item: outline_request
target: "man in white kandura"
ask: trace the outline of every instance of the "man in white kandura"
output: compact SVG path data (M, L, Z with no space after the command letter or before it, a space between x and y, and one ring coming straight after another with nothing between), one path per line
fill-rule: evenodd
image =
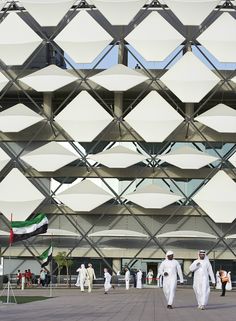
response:
M107 293L111 287L111 282L110 284L111 280L111 274L109 273L107 268L104 268L104 280L105 278L104 286L104 290L105 290L104 294L109 294Z
M163 291L167 301L167 308L169 309L173 309L172 305L174 300L176 288L177 286L177 274L178 274L180 281L181 284L183 284L183 276L182 271L180 265L178 261L174 259L174 254L171 250L166 253L166 258L161 264L159 268L158 274L163 277Z
M129 290L130 274L130 272L128 268L125 268L125 280L126 290Z
M81 292L84 292L84 286L85 282L88 277L88 274L84 264L81 264L81 267L76 270L77 273L78 271L78 276L76 284L76 286L80 286Z
M93 268L91 263L89 263L88 266L87 270L88 278L88 292L91 292L93 287L93 280L96 279L96 276Z
M136 287L138 289L142 289L142 272L140 268L136 275L137 280Z
M193 283L193 287L196 297L199 309L204 310L207 304L210 292L209 280L209 276L214 287L215 285L215 278L213 272L212 267L208 258L205 251L201 249L198 253L198 259L193 262L190 267L190 271L195 273L194 274Z

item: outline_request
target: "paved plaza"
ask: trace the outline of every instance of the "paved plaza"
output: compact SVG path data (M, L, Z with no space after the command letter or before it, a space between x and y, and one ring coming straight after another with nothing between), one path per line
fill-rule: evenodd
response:
M118 288L110 291L108 295L104 295L102 289L97 289L90 294L86 292L82 293L76 289L59 289L53 290L53 297L47 300L18 305L12 305L0 304L0 320L15 321L15 320L34 321L68 321L149 321L167 321L171 320L178 321L235 321L236 317L236 292L227 292L226 297L220 297L219 291L212 291L207 310L203 311L197 309L193 291L189 288L178 288L175 303L175 308L172 310L167 310L163 294L161 289L131 289L127 291L123 288ZM19 290L15 290L15 295L45 296L49 296L49 290L40 289L38 290L27 290L23 292Z

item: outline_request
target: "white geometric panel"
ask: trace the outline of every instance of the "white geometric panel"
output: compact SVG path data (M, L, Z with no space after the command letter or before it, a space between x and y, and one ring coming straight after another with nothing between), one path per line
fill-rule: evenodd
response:
M226 235L225 239L236 239L236 234L232 234L227 236Z
M236 36L235 38L236 30L236 19L232 17L229 13L223 13L220 17L207 28L197 39L200 43L216 57L219 61L224 62L236 62Z
M154 184L151 184L141 188L134 192L126 195L122 198L124 198L145 208L162 208L171 204L183 198L183 197L180 196L173 193Z
M51 228L47 229L47 232L42 234L42 236L54 236L58 237L56 236L67 237L78 237L81 235L78 233L72 232L67 230L61 229L54 229Z
M173 27L157 12L153 11L128 35L125 39L129 44L143 56L143 58L149 61L159 61L163 60L177 47L186 39ZM153 30L157 30L157 32L153 32Z
M75 0L20 0L20 2L23 6L33 17L40 25L45 26L56 26L72 6L75 2Z
M77 80L78 78L74 76L70 73L52 64L31 74L20 79L25 84L39 92L51 92L56 90L64 86Z
M135 16L147 1L148 0L90 0L112 25L128 25L129 23Z
M20 102L19 104L13 106L1 112L0 113L0 130L3 132L18 132L40 121L44 120L44 118Z
M226 133L235 133L236 131L236 110L224 104L220 103L209 110L194 118L196 120L213 129L219 132Z
M73 153L56 142L51 142L46 144L41 147L34 150L26 154L20 158L38 171L44 171L48 172L52 171L53 172L66 165L81 157L75 153Z
M121 237L142 238L147 238L148 236L142 233L134 231L128 230L113 229L111 230L104 230L92 233L87 236L92 237Z
M56 198L72 209L74 211L90 211L109 200L114 196L106 192L101 188L91 181L86 179L62 192L56 195Z
M10 173L6 176L0 184L0 211L9 221L11 218L11 213L14 221L16 220L21 221L26 220L29 216L39 205L45 197L38 190L17 168L13 168Z
M4 61L5 64L10 65L22 65L32 52L38 47L42 40L16 13L10 13L3 21L0 25L0 59Z
M105 111L105 110L87 91L82 91L55 117L55 121L76 141L81 141L90 142L110 123L113 119L111 115Z
M7 77L5 77L0 71L0 91L4 88L9 81Z
M111 91L125 91L149 79L149 78L141 73L129 68L122 64L117 64L110 68L91 77L89 79L93 81L103 87Z
M0 149L0 171L4 168L11 159L5 151L1 148Z
M177 126L181 124L184 119L172 106L155 91L151 91L125 118L124 119L134 128L136 132L140 134L145 141L150 142L162 142Z
M211 217L214 222L219 223L231 223L236 217L236 210L235 212L236 204L236 183L222 170L221 170L211 178L206 185L204 185L196 195L192 199Z
M200 60L191 52L188 52L182 56L173 67L172 67L160 78L163 82L178 98L184 102L198 102L218 83L220 79Z
M165 233L160 234L155 237L160 238L196 238L201 240L201 239L205 238L216 239L217 237L211 234L198 231L190 230L183 230L179 231L179 230L177 231L173 231Z
M236 153L234 153L228 160L230 163L231 161L231 163L235 168L236 166Z
M110 168L126 168L133 165L146 159L148 157L141 154L123 146L118 146L111 148L104 151L96 154L92 154L88 155L88 158L93 160L106 166Z
M200 25L203 20L211 13L220 1L221 0L164 0L164 1L172 11L184 25Z
M91 63L100 53L113 39L86 11L80 11L76 16L59 34L54 40L75 62L80 63ZM83 30L83 32L78 32L78 30Z
M8 232L1 230L0 231L0 237L3 236L8 236L9 238L9 230Z
M211 156L196 149L188 146L184 147L182 147L163 155L157 155L156 158L161 159L161 160L166 162L183 169L198 169L217 160L219 158L212 156Z

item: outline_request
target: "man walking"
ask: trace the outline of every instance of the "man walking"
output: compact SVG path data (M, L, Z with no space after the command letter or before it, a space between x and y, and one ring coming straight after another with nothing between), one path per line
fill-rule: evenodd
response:
M88 266L87 270L88 278L88 292L91 292L92 290L93 284L93 280L96 279L95 273L91 263L89 263Z
M177 274L178 274L180 281L181 284L183 284L183 276L182 271L180 265L178 261L174 259L174 255L173 251L168 251L166 254L166 258L161 264L159 268L158 274L163 277L163 291L167 301L167 308L172 310L173 306L172 305L174 300L176 288L177 286Z
M199 309L204 310L208 302L209 294L210 294L209 277L210 276L213 286L215 286L215 278L213 272L212 267L208 258L205 251L201 249L198 253L198 259L193 262L190 267L190 271L195 273L194 274L193 283L193 287L196 297Z

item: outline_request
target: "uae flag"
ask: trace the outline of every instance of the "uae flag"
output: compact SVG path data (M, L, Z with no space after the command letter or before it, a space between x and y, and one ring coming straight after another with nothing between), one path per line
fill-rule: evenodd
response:
M14 243L15 242L24 240L36 235L46 233L47 231L48 225L48 221L47 217L43 214L38 214L34 219L25 221L12 221L11 223L10 238L10 243Z
M52 259L52 255L53 249L51 244L49 247L49 248L44 251L39 257L39 258L42 262L41 267L45 267Z

